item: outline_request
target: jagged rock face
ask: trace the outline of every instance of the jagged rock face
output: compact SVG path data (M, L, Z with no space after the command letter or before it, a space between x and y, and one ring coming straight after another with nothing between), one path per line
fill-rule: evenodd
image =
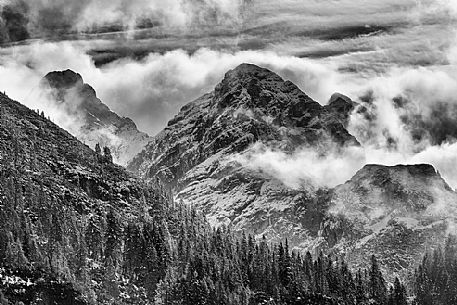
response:
M337 113L339 108L352 109L352 104L339 97L335 102L325 107L314 101L290 81L285 81L273 72L253 65L243 64L228 73L214 91L184 106L176 117L169 122L167 127L155 137L143 152L133 159L128 168L146 178L158 175L178 193L177 197L205 212L209 220L215 225L232 223L236 229L245 230L259 236L266 235L272 240L288 238L294 246L305 243L312 236L316 236L326 208L323 196L317 196L315 185L305 185L299 190L292 190L268 175L243 168L233 157L248 152L252 144L259 142L289 152L305 145L350 144L359 145L344 127L345 117Z
M375 165L367 165L359 171L356 174L351 180L343 185L339 186L335 189L336 197L341 198L340 202L344 203L341 197L349 194L353 194L351 205L357 204L362 205L367 208L403 208L409 212L422 212L434 204L437 200L448 199L446 194L455 194L452 190L431 165L425 164L419 164L417 165L401 165L390 167ZM374 217L378 216L377 213L366 212Z
M339 93L334 93L331 97L327 105L323 107L331 114L330 118L336 121L341 123L344 127L348 127L350 115L357 105L357 104L349 98Z
M215 154L224 151L225 154L244 151L249 145L258 141L267 142L271 146L276 146L287 151L292 151L298 146L320 142L333 141L343 144L357 144L355 138L349 134L343 125L344 119L336 119L333 104L325 107L314 101L289 81L285 81L271 71L252 65L244 64L227 73L224 79L216 88L214 92L207 94L183 107L177 116L169 122L167 127L148 145L148 149L140 154L129 164L129 168L146 176L161 173L165 180L179 188L183 177L186 172Z
M347 253L347 258L354 266L361 266L365 263L364 259L372 254L377 255L391 278L394 273L403 276L406 269L413 270L422 257L423 253L442 244L447 234L455 230L454 225L456 221L457 209L457 194L452 190L431 165L420 164L418 165L400 165L391 167L376 165L367 165L357 172L355 176L344 184L337 187L333 190L329 212L329 218L323 222L320 234L323 248L330 249L338 253Z
M356 103L341 94L334 94L327 105L321 106L299 90L296 86L265 69L245 64L229 72L214 91L183 107L179 113L157 137L129 164L129 169L147 178L159 175L177 192L177 198L202 210L213 225L230 224L236 229L252 233L258 237L265 235L271 242L287 238L293 248L304 250L345 253L354 267L364 263L371 253L378 255L391 275L408 267L414 267L426 247L439 244L449 228L450 217L436 212L441 205L454 209L457 202L455 194L430 165L398 166L367 165L346 183L329 190L323 190L306 182L297 189L291 189L265 173L251 170L240 165L236 156L249 153L252 144L260 142L286 152L308 145L325 149L326 144L359 145L345 128Z
M130 302L141 304L140 300L145 301L164 272L164 265L156 264L154 271L146 274L134 262L148 262L141 251L127 251L135 236L142 236L137 233L129 234L135 228L156 239L148 244L163 250L154 249L159 258L168 243L166 227L158 211L167 206L171 199L157 182L146 184L119 166L111 163L49 120L0 93L0 291L13 303L21 301L26 304L33 303L40 298L44 304L122 304Z
M61 110L66 112L78 121L76 128L72 130L79 139L92 147L97 143L110 148L117 163L124 165L135 155L141 151L151 138L148 135L138 130L134 122L129 118L119 116L113 112L102 102L97 97L95 90L89 85L85 83L80 75L70 70L58 71L48 73L41 82L41 88L44 88L48 96Z

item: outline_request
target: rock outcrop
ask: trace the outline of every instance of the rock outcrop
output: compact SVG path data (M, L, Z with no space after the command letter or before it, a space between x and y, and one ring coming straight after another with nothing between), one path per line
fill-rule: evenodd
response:
M361 267L366 263L363 259L372 254L376 254L388 272L388 276L397 275L406 276L405 272L413 270L425 252L440 247L449 233L455 233L455 225L457 218L457 195L442 178L433 166L425 164L413 165L384 166L378 165L367 165L357 172L354 177L345 183L336 187L332 191L332 195L328 218L322 224L320 236L326 249L339 253L346 253L347 258L352 264Z
M115 162L124 166L132 157L140 152L148 142L150 138L147 134L138 130L134 122L129 118L121 117L112 111L98 98L94 89L88 84L84 83L82 76L70 70L64 71L57 71L48 73L41 82L40 86L45 92L47 98L51 100L58 109L64 112L75 120L74 126L70 131L82 141L93 147L98 143L103 146L109 147L113 154Z
M339 95L328 106L322 106L308 96L290 81L286 81L271 71L251 64L243 64L228 73L214 91L184 106L176 117L171 120L166 128L153 139L146 149L131 161L128 168L146 178L158 175L177 193L177 198L202 210L214 225L230 224L239 230L245 230L260 237L264 235L274 242L288 238L294 246L305 247L310 238L315 238L326 210L327 190L318 191L316 186L306 182L297 189L290 189L278 180L264 173L245 168L236 160L236 156L247 153L255 142L287 152L293 152L297 147L308 146L319 147L323 152L330 146L359 145L344 127L347 117L341 114L340 108L350 113L352 101Z

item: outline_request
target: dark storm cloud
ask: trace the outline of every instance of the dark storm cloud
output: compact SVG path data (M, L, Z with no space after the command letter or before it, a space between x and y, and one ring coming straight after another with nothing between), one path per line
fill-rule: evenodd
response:
M0 2L0 43L4 42L25 40L25 39L29 38L28 25L29 21L28 16L28 6L24 3L19 2L12 5L6 5L2 7Z
M67 38L69 34L85 32L94 33L103 33L115 31L162 26L166 29L171 28L177 28L181 31L210 26L219 26L236 27L241 25L246 12L250 6L250 0L240 0L236 1L222 0L125 0L36 0L32 1L20 0L3 0L0 5L2 12L13 12L14 18L6 18L2 15L2 28L10 29L14 28L21 32L26 28L30 37ZM9 35L9 41L22 40L25 36ZM21 28L15 28L14 24L22 17Z

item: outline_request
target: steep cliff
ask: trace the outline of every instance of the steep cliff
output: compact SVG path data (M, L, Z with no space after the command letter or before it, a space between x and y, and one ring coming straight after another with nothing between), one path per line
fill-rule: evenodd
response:
M43 79L40 86L43 91L46 98L52 102L52 106L71 117L75 121L71 130L78 139L92 147L98 143L111 149L115 162L124 166L132 157L140 152L148 142L150 138L147 134L138 130L134 122L129 118L121 117L112 111L98 98L94 89L88 84L84 83L82 76L70 70L56 71L48 73Z
M344 127L353 104L348 98L336 94L329 105L322 106L304 93L295 85L266 69L251 64L243 64L228 73L214 91L184 106L176 117L171 120L166 128L153 139L146 149L131 161L128 168L146 178L158 175L176 191L178 199L201 210L214 225L231 224L238 230L246 230L260 237L266 235L270 241L278 241L288 238L294 246L306 247L309 240L315 238L327 207L327 192L306 181L296 189L290 189L278 180L263 172L250 170L237 161L238 157L250 152L253 144L258 143L287 152L292 152L299 147L308 146L317 147L323 154L328 147L337 148L346 145L359 145L354 137L350 135Z

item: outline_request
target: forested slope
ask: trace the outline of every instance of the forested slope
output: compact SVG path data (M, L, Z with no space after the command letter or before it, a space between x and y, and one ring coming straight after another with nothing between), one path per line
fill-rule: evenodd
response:
M109 150L91 149L41 115L0 94L0 199L0 303L5 304L151 304L374 304L406 304L406 292L404 286L397 280L391 289L380 271L381 267L373 255L368 270L351 270L341 257L326 257L323 253L314 258L308 253L301 255L291 252L287 241L272 246L265 239L255 243L253 236L236 235L228 228L213 229L198 212L192 209L175 203L158 180L146 183L130 175L123 168L113 164Z
M168 235L164 211L171 200L159 183L146 184L130 175L122 168L113 164L109 150L105 150L103 154L95 152L43 116L0 94L0 199L0 271L2 289L7 297L14 301L32 302L48 304L82 304L88 302L107 303L114 299L125 301L138 297L145 299L153 293L156 284L165 271L168 257L170 239ZM143 251L128 252L131 243L144 248ZM138 245L136 238L144 238L144 244Z

